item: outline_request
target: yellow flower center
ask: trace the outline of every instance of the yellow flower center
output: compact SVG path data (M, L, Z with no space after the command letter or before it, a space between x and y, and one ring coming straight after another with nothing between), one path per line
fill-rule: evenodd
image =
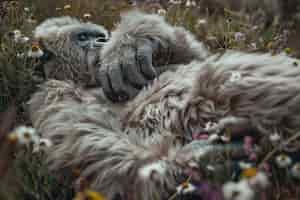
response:
M85 194L86 192L86 198L89 200L105 200L105 197L101 194L97 192L89 190L86 190Z
M257 169L254 167L249 167L251 168L244 169L241 174L242 177L246 178L250 178L256 175L257 173Z
M38 44L33 44L31 48L33 52L34 51L35 52L39 50L40 48Z
M279 156L279 160L282 161L284 161L288 159L287 155L283 154L280 154Z
M23 134L25 139L30 139L31 137L30 133L28 132L26 132Z
M189 184L190 183L186 181L181 184L181 185L183 189L184 189L188 188Z

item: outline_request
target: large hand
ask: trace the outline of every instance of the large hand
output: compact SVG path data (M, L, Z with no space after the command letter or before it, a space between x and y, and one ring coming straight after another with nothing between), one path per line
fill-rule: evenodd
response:
M152 80L162 72L171 68L175 65L184 64L188 63L194 60L203 60L208 56L208 52L202 43L198 42L190 33L183 28L174 27L169 24L161 17L157 15L141 13L137 11L133 11L125 14L121 17L121 21L116 30L112 32L110 41L104 45L101 54L101 65L97 75L97 79L101 83L105 93L112 101L125 101L135 96L141 88L145 86Z
M125 101L132 98L137 95L138 92L152 80L157 76L157 72L153 66L152 60L154 53L158 50L160 45L157 41L143 38L145 39L135 40L134 43L128 44L124 44L109 54L104 56L97 77L100 82L107 97L111 100L115 102Z

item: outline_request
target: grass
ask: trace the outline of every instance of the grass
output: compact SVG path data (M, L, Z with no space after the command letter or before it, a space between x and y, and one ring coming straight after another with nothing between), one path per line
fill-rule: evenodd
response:
M26 112L26 103L31 95L43 80L39 70L39 61L20 56L31 48L31 38L28 42L16 43L9 37L9 33L15 30L20 30L24 36L32 37L32 31L37 24L47 18L57 16L70 15L84 20L84 14L89 13L93 22L104 25L107 29L113 29L119 18L120 13L132 8L129 2L124 0L47 0L25 0L21 1L4 1L0 3L0 14L1 18L0 25L0 111L4 111L12 103L17 105L18 115L17 120L19 124L28 123ZM249 15L237 13L228 9L221 13L206 10L197 6L187 7L185 3L175 5L162 2L161 4L155 3L140 3L140 9L164 15L171 24L184 27L192 32L214 52L221 52L227 49L233 49L254 52L258 51L269 52L275 54L285 52L294 56L299 56L298 46L288 46L298 39L295 35L295 28L287 28L281 25L276 21L267 26L258 19L256 12ZM33 200L70 200L75 195L69 181L61 182L50 174L42 163L43 159L41 155L28 156L25 152L20 152L15 156L18 158L11 168L6 179L0 181L0 200L28 199ZM279 182L275 183L277 199L290 198L300 195L299 188L294 188L290 180L285 180L286 187L281 187ZM284 171L274 175L276 180L283 179L278 177L289 177Z

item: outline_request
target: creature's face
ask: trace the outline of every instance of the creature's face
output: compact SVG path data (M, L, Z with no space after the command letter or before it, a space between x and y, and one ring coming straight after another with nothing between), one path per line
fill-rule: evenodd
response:
M84 48L87 49L95 49L103 46L104 43L107 42L108 38L108 34L107 34L106 30L101 27L94 25L86 24L86 25L75 29L70 33L70 37L73 42L78 45L78 47Z
M94 78L96 63L98 63L100 59L100 51L105 42L107 42L109 38L109 34L107 30L101 26L90 23L82 23L74 19L67 17L63 17L61 18L55 18L46 21L36 28L35 35L39 41L44 54L41 58L44 63L44 70L47 78L53 78L63 80L69 79L83 83L84 85L95 84L95 80Z

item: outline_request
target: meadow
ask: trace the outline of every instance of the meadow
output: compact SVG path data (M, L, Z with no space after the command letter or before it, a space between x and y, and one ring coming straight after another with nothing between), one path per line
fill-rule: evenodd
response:
M120 18L119 13L138 8L147 12L156 13L165 17L169 23L178 26L182 26L196 35L199 40L203 41L212 52L222 52L228 49L252 52L269 52L275 55L280 53L284 53L294 57L300 58L300 50L298 28L292 20L282 24L276 17L270 19L259 10L254 13L244 14L228 9L220 8L213 6L199 6L198 1L185 0L181 1L150 1L146 2L140 1L110 0L24 0L20 1L0 1L0 112L4 113L0 119L0 143L7 131L18 125L30 125L26 111L26 103L31 95L44 80L41 72L39 59L24 56L35 47L32 32L37 25L44 20L51 17L70 15L82 20L100 24L112 31ZM2 166L6 166L6 171L0 179L0 200L13 200L17 199L32 200L71 200L77 194L68 175L75 172L66 172L64 177L58 177L50 173L44 163L43 153L30 154L28 149L22 149L17 151L11 151L0 146L0 171ZM270 165L270 169L272 185L262 195L260 199L280 199L295 200L300 198L299 180L293 179L287 170L280 170L275 166ZM14 39L16 34L20 35L19 40ZM298 168L300 172L300 163ZM84 200L79 198L76 200Z

